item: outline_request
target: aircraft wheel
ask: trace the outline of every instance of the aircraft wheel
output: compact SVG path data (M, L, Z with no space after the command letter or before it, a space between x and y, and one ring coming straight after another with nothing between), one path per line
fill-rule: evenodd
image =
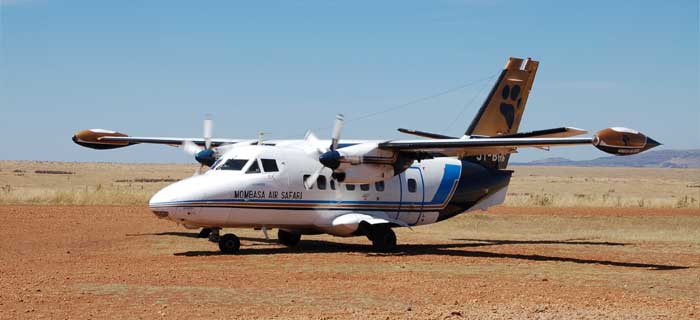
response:
M222 253L230 254L234 254L238 252L240 248L240 240L236 235L232 234L226 234L221 236L218 242L220 249Z
M296 234L283 230L279 229L278 232L278 243L284 245L288 247L292 247L296 246L299 242L301 238L301 234Z
M373 231L372 241L373 249L380 252L386 252L393 251L396 247L397 240L394 231L390 228L382 228Z
M212 231L210 228L202 228L198 235L197 234L197 238L208 238Z

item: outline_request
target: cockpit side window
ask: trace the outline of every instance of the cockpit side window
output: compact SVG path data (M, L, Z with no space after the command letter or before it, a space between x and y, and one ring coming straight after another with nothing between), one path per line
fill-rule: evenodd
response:
M261 171L260 167L257 160L253 160L253 162L246 172L246 174L260 173Z
M279 170L275 159L261 159L262 166L264 170L266 173L273 172L278 172Z
M248 159L228 159L228 160L215 169L216 170L227 170L240 171L245 166L248 161Z

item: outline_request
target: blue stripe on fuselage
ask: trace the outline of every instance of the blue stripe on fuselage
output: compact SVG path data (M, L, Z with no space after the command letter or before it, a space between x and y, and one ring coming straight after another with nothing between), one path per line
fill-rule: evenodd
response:
M460 176L461 169L461 165L446 164L445 167L440 185L432 200L429 204L440 204L445 203L455 187L456 183Z

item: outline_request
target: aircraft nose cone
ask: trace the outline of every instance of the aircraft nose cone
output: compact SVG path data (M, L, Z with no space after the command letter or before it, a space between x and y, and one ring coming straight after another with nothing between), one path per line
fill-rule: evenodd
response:
M152 207L158 206L170 202L175 201L176 197L174 196L173 192L166 187L167 188L162 189L159 191L154 195L153 195L149 201L149 206Z
M176 210L172 205L176 198L172 192L167 187L157 192L149 201L149 207L153 213L155 215L159 218L168 218L171 211Z

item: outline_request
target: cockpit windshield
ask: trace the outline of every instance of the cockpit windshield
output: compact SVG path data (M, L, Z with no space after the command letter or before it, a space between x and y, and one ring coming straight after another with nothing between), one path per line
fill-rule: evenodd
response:
M248 161L248 159L229 159L215 167L215 170L227 170L240 171L245 166Z

